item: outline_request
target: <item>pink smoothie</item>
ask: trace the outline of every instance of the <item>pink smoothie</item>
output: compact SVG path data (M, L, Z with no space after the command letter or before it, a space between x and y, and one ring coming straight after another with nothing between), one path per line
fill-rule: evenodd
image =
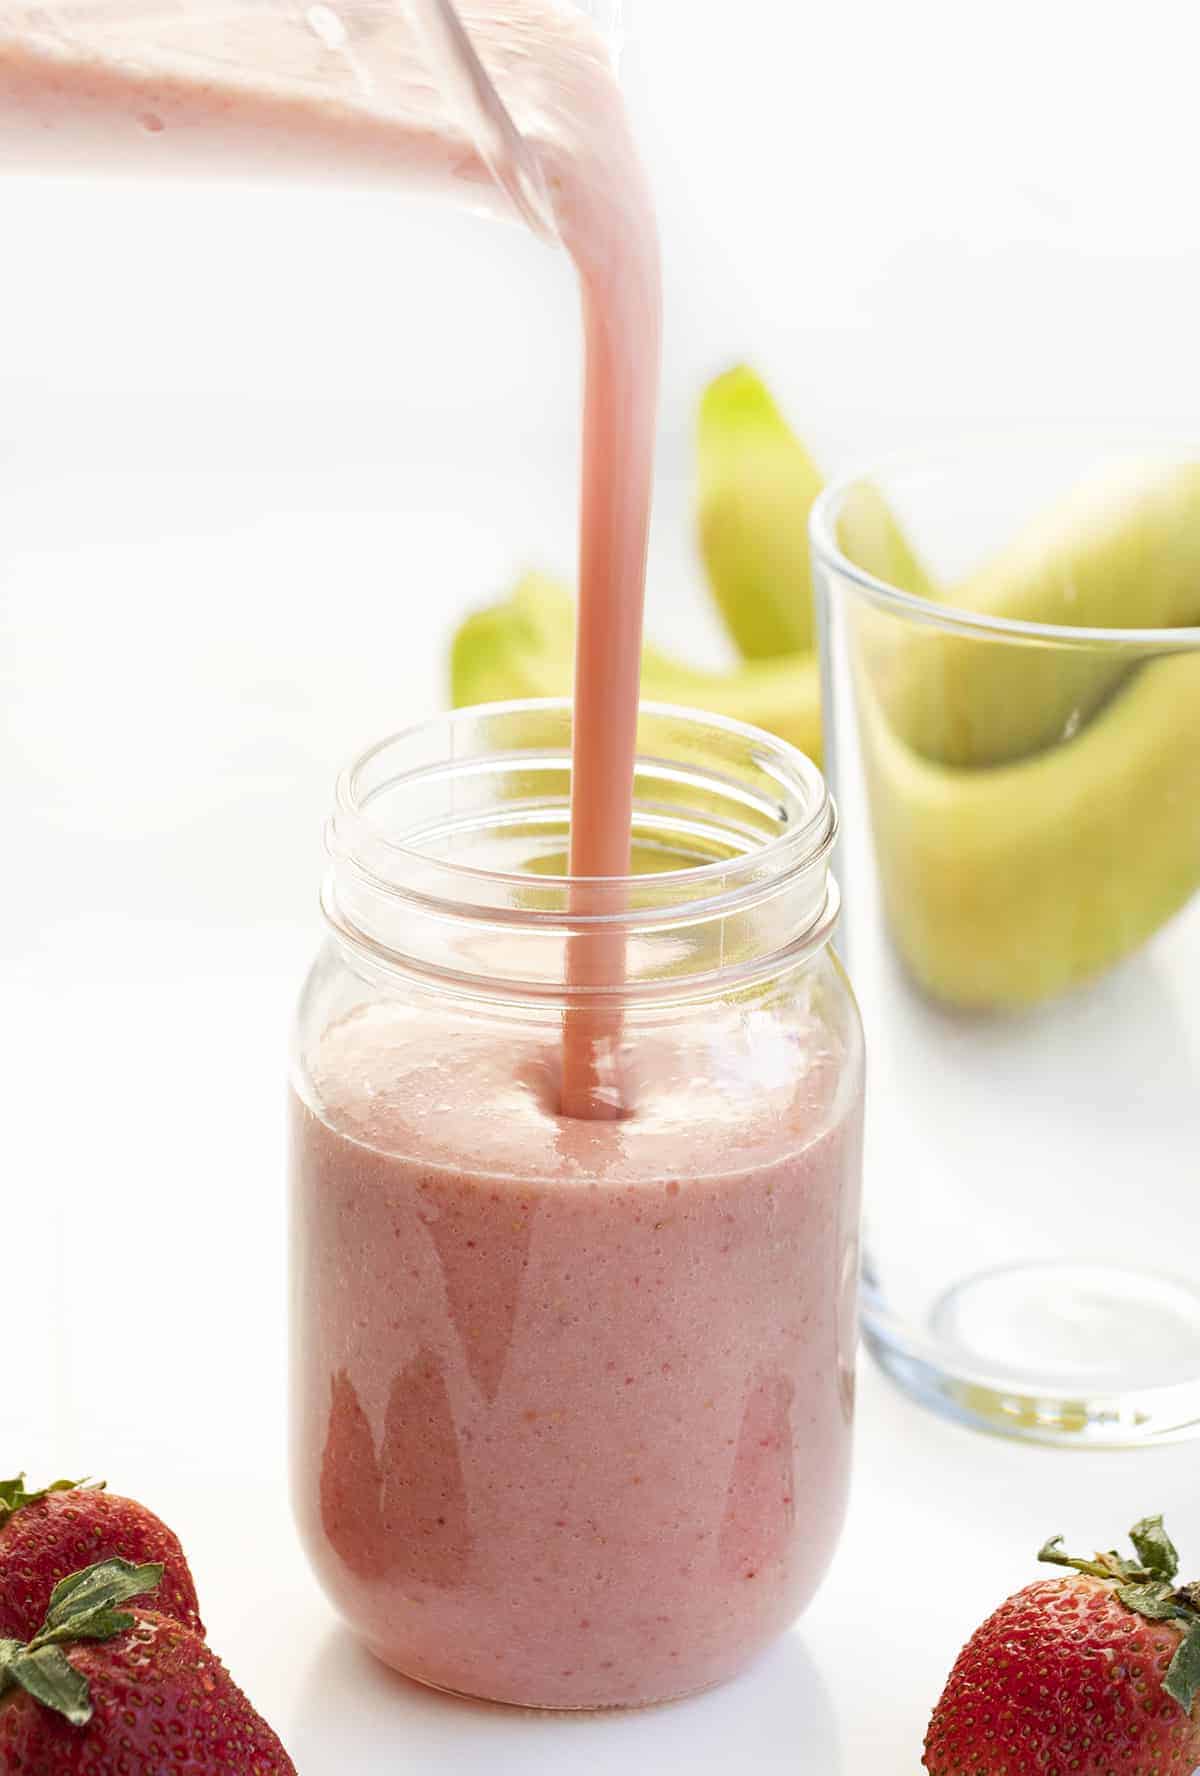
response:
M463 1019L377 1005L332 1026L311 1058L308 1102L293 1098L295 1470L301 1532L326 1590L382 1659L432 1685L507 1701L556 1706L657 1701L720 1681L788 1626L816 1587L838 1534L846 1490L852 1388L860 1090L857 1064L825 1055L796 1071L804 1030L771 1039L690 1023L644 1036L632 1051L634 1114L621 1122L568 1120L557 1113L559 1053L553 1028L503 1041Z

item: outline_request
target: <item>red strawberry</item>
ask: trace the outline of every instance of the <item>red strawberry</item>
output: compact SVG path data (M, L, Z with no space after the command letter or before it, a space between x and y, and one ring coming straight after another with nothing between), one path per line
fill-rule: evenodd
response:
M170 1617L142 1607L118 1608L155 1589L162 1568L112 1559L70 1577L56 1587L44 1622L31 1642L0 1641L0 1771L25 1776L163 1776L168 1769L184 1776L296 1776L294 1766L275 1734L257 1714L203 1640Z
M1176 1587L1178 1558L1159 1517L1141 1521L1130 1533L1138 1558L1131 1560L1110 1552L1085 1561L1063 1554L1060 1537L1044 1545L1040 1560L1075 1569L1071 1577L1035 1583L1011 1598L982 1625L960 1655L931 1719L923 1763L932 1776L1167 1776L1192 1776L1200 1761L1200 1586Z
M54 1586L64 1577L107 1558L119 1556L137 1565L155 1562L163 1567L163 1582L153 1602L154 1608L203 1636L194 1583L178 1538L152 1513L139 1504L83 1482L59 1481L40 1492L26 1492L23 1475L0 1484L0 1637L28 1641L41 1626ZM150 1605L149 1597L137 1601Z

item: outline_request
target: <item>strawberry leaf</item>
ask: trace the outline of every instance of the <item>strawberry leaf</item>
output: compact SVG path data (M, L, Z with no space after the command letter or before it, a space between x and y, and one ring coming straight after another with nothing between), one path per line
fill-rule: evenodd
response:
M93 1710L87 1679L72 1667L59 1647L47 1646L36 1650L22 1650L9 1659L4 1668L5 1686L15 1683L41 1704L61 1714L73 1725L84 1726L91 1719Z
M1193 1619L1190 1611L1180 1605L1169 1583L1164 1580L1155 1580L1146 1583L1120 1585L1116 1592L1118 1599L1130 1609L1150 1619Z
M1177 1551L1165 1531L1162 1516L1144 1518L1130 1530L1130 1538L1144 1568L1157 1579L1173 1580L1178 1572L1179 1562Z
M33 1645L71 1638L106 1638L130 1625L130 1618L124 1617L104 1634L95 1632L95 1624L104 1611L114 1616L114 1606L155 1590L161 1581L164 1568L159 1562L136 1566L126 1560L114 1558L96 1564L61 1581L53 1590L45 1619Z
M88 1682L68 1661L58 1642L110 1639L132 1626L135 1618L113 1606L154 1590L162 1579L163 1567L155 1563L138 1566L119 1558L100 1562L60 1582L54 1589L43 1627L27 1646L12 1640L0 1640L0 1695L16 1684L42 1705L53 1709L76 1726L86 1725L93 1713Z
M1190 1713L1195 1696L1200 1687L1200 1622L1196 1622L1182 1640L1168 1668L1163 1687L1184 1710Z
M104 1605L99 1606L71 1617L56 1627L42 1629L31 1646L38 1648L45 1646L82 1640L106 1641L134 1626L134 1615L112 1609Z
M0 1509L6 1517L26 1498L24 1487L25 1474L23 1472L12 1479L0 1481Z

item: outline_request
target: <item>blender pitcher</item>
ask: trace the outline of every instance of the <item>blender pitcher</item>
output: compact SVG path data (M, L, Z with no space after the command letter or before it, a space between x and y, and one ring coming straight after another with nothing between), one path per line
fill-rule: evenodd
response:
M574 36L582 53L605 55L617 47L621 0L537 0L526 9L465 0L236 0L66 0L66 4L10 5L0 16L0 163L12 171L113 172L296 179L425 187L479 209L520 217L546 239L557 235L537 144L538 135L554 131L556 95L524 38L528 17Z

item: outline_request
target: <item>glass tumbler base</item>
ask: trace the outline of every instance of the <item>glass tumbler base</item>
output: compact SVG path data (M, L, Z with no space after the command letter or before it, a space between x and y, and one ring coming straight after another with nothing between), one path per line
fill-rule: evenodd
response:
M866 1343L886 1373L923 1403L976 1428L1035 1441L1084 1447L1129 1446L1200 1435L1200 1289L1175 1278L1111 1265L1050 1261L987 1270L960 1281L933 1305L926 1329L906 1326L888 1309L879 1289L867 1288L863 1314Z

